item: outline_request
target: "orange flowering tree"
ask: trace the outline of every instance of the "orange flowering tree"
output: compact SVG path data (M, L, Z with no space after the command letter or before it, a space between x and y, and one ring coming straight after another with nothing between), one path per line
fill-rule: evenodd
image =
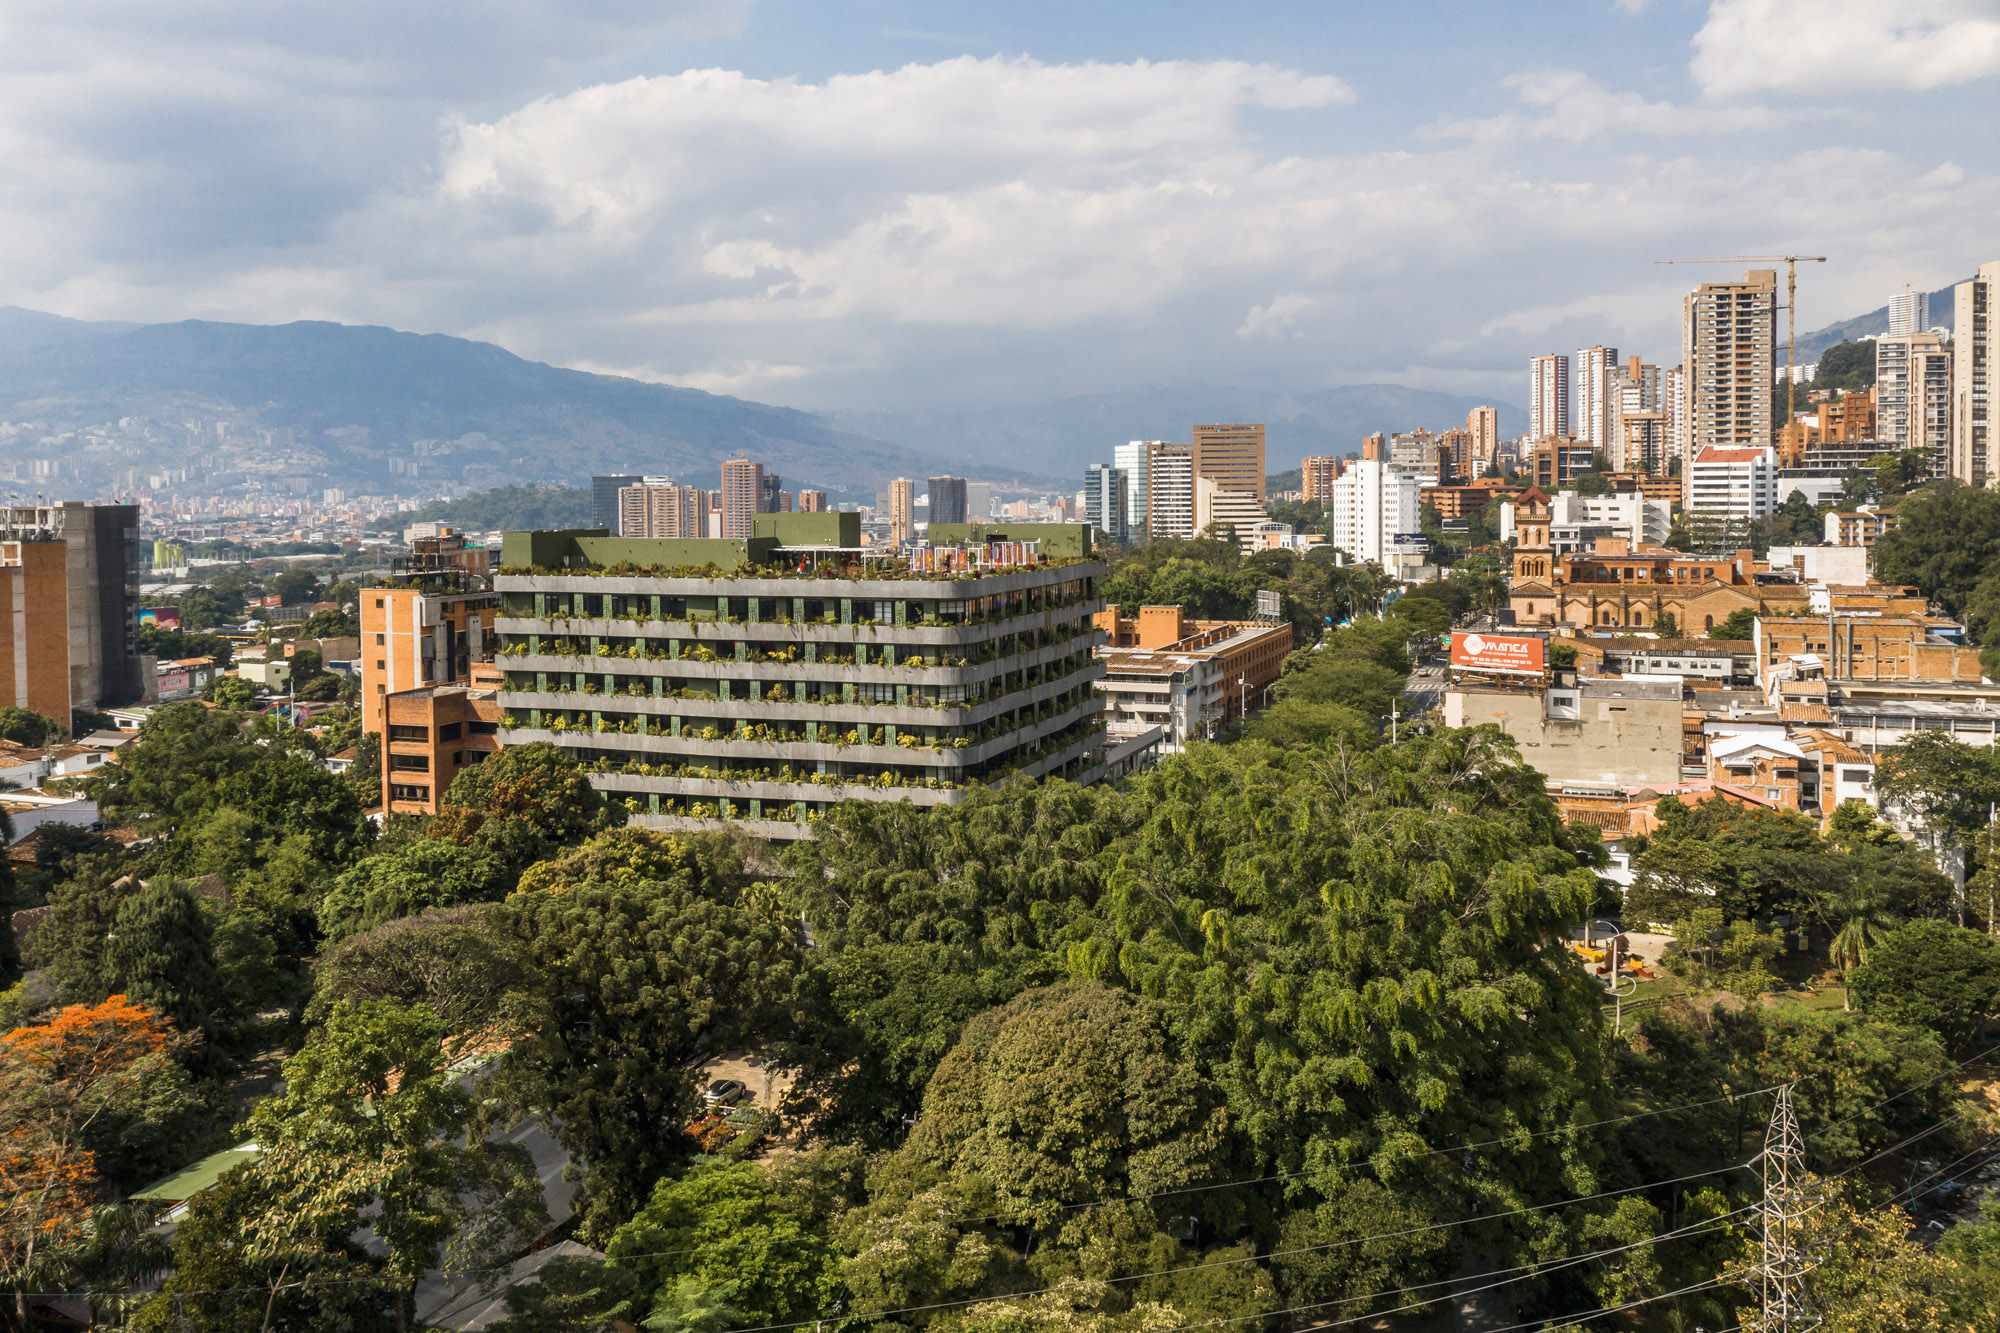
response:
M0 1035L0 1285L16 1290L16 1319L25 1320L25 1290L52 1275L61 1255L87 1238L91 1209L102 1194L92 1152L84 1142L95 1121L128 1106L142 1094L146 1078L162 1069L188 1042L165 1018L120 994L95 1005L73 1005L57 1010L48 1021Z

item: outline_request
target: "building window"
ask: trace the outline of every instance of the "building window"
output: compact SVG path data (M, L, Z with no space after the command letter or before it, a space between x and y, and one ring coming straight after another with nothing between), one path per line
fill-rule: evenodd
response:
M398 724L391 724L390 729L390 738L392 742L427 742L429 738L429 727Z
M384 598L376 598L374 601L374 605L376 609L382 609L385 604Z
M385 641L385 635L381 633L377 633L375 636L375 643L379 646L384 645Z
M413 772L427 772L431 769L429 755L390 754L390 767L392 771Z
M392 784L390 790L391 799L395 801L427 803L429 799L429 787L423 786Z
M438 740L443 741L450 741L459 739L462 733L462 723L454 722L441 725L438 730Z
M470 735L496 735L498 730L498 723L493 721L473 720L466 724Z

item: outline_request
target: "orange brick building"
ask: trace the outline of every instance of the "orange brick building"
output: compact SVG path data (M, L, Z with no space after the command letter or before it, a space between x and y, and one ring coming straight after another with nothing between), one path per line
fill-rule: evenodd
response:
M1797 658L1816 658L1827 680L1863 682L1915 681L1976 683L1984 677L1977 647L1935 637L1936 624L1924 616L1885 614L1870 611L1861 615L1845 614L1758 619L1755 642L1764 671Z
M24 708L67 723L72 712L67 565L68 545L58 540L10 540L0 544L0 625L0 704Z
M1307 503L1325 503L1332 498L1332 484L1344 471L1342 460L1331 456L1313 456L1303 458L1301 464L1303 497Z
M380 732L385 724L385 705L387 697L408 690L466 682L474 663L491 659L499 597L490 591L436 592L419 588L365 589L360 596L362 711L363 731Z
M474 664L469 683L423 687L385 696L386 732L381 754L384 809L391 813L436 814L442 796L458 773L501 749L498 733L501 711L498 696L503 674L493 664Z

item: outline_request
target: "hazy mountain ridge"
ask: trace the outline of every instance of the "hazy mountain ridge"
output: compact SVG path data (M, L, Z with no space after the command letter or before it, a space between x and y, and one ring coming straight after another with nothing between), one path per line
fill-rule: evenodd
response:
M310 321L273 326L192 321L164 324L80 321L30 310L0 307L0 422L0 461L57 458L65 468L58 489L98 488L125 474L185 469L189 489L216 490L262 483L306 494L319 487L417 492L444 482L476 488L535 482L581 484L595 471L662 473L713 486L722 460L739 449L781 473L789 486L816 485L861 499L895 476L949 472L1027 487L1074 487L1090 461L1109 461L1116 444L1135 439L1188 440L1196 422L1261 421L1267 426L1267 468L1282 472L1307 454L1351 454L1369 432L1461 426L1472 406L1496 405L1503 438L1526 430L1526 410L1515 403L1388 384L1352 385L1301 393L1227 386L1143 386L1057 399L958 408L807 411L529 361L495 345L448 336ZM1827 347L1886 329L1887 306L1799 336L1799 359L1809 364ZM1952 288L1932 293L1933 323L1949 319Z
M416 463L420 476L456 481L585 481L593 471L671 473L698 484L715 484L722 459L741 449L777 470L791 483L872 488L890 476L938 469L938 461L843 429L811 414L698 391L560 368L522 359L494 345L445 336L314 322L269 326L191 322L104 327L9 310L0 322L0 417L41 422L58 434L138 416L172 425L189 416L239 419L245 431L292 430L291 458L275 461L325 484L380 489L393 459ZM205 440L188 442L189 452L234 455L241 451ZM233 457L209 468L256 466L256 457ZM175 465L169 458L137 458L140 468Z

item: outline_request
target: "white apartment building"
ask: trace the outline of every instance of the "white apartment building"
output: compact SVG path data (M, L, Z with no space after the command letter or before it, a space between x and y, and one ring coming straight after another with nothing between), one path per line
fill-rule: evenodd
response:
M1600 346L1578 350L1572 369L1574 402L1573 426L1576 438L1596 449L1609 450L1612 439L1612 378L1619 370L1617 349Z
M1623 538L1634 551L1647 544L1664 545L1672 527L1671 507L1666 503L1635 493L1583 497L1574 491L1561 491L1550 502L1547 541L1558 555L1592 550L1598 538ZM1514 540L1515 505L1504 500L1501 507L1500 534L1502 541Z
M1687 507L1690 511L1708 513L1734 519L1753 519L1773 513L1779 505L1777 458L1771 447L1731 447L1710 445L1698 452L1688 470Z
M1953 407L1951 425L1950 475L1969 485L1987 485L1995 474L1993 401L1994 321L1996 298L2000 298L2000 260L1981 265L1973 279L1955 287L1952 381Z
M1876 439L1897 449L1923 449L1932 456L1932 476L1947 475L1951 453L1951 357L1939 335L1925 331L1887 336L1876 340Z
M1190 539L1196 534L1195 513L1194 459L1190 447L1150 441L1146 460L1147 482L1147 520L1149 537L1156 540Z
M1228 526L1239 547L1246 556L1264 548L1261 534L1279 529L1290 532L1289 525L1274 525L1263 504L1254 493L1223 488L1207 477L1196 477L1195 483L1194 531L1198 534L1205 532L1212 523Z
M1928 294L1912 291L1906 283L1905 289L1891 298L1888 305L1889 336L1893 338L1926 331L1930 328Z
M1330 543L1356 562L1372 562L1388 570L1397 567L1397 535L1418 533L1421 519L1418 478L1396 470L1381 460L1366 459L1348 463L1343 475L1333 480L1328 510Z
M1687 432L1686 403L1684 399L1684 374L1681 366L1671 366L1662 371L1661 408L1666 414L1666 447L1669 464L1675 461L1684 462L1689 455Z
M1135 530L1147 521L1148 497L1147 481L1149 452L1155 448L1165 446L1167 441L1136 440L1114 447L1113 466L1126 474L1126 486L1128 505L1128 524Z
M1570 369L1568 357L1557 354L1548 354L1531 359L1530 426L1528 439L1537 440L1552 436L1567 437L1570 432Z

